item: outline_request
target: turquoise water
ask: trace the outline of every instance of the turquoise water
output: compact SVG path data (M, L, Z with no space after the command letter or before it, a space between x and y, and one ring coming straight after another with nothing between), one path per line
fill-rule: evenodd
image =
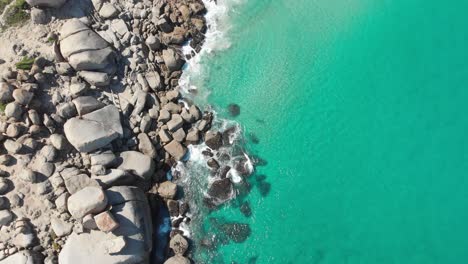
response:
M250 0L230 11L232 27L229 33L231 48L205 59L204 66L208 67L209 77L203 89L211 91L208 101L215 106L221 117L228 117L226 106L231 103L239 104L242 112L235 120L243 126L247 140L252 132L259 138L258 144L248 140L247 149L267 161L267 165L257 167L256 173L249 180L253 187L247 199L252 209L252 217L245 217L234 202L209 215L249 224L253 232L245 242L220 246L208 263L468 263L468 22L466 14L468 1L461 0L448 3L431 0ZM266 180L261 184L255 179L266 174ZM271 189L259 190L271 183ZM212 228L206 219L205 228Z

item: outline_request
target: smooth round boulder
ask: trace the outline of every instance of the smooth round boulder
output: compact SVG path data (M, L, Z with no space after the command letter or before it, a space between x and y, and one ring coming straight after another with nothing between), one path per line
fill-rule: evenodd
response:
M23 111L21 107L18 103L14 102L13 102L6 105L4 113L7 118L12 118L16 120L18 120L20 119L23 112Z
M23 89L15 89L13 92L13 97L18 104L25 106L29 104L32 99L34 95L33 93Z

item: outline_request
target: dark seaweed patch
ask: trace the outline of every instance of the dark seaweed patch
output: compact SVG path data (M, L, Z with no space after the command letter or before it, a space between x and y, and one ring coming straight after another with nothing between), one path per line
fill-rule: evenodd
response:
M249 140L254 144L259 144L260 141L258 137L252 132L251 131L248 135Z
M257 186L260 193L263 197L266 197L269 193L271 189L271 184L265 181L260 181Z
M240 209L240 210L244 216L249 217L252 215L252 211L250 205L248 201L245 201L241 204Z
M239 115L240 113L240 106L236 104L233 103L228 105L228 110L231 116L235 117Z

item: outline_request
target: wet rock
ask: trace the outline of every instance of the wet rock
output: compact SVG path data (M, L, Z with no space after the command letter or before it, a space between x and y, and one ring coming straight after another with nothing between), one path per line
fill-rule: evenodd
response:
M167 202L167 206L169 213L171 217L177 217L179 214L179 206L177 201L173 200L168 200Z
M223 179L214 181L210 186L208 191L208 195L219 200L224 201L229 199L232 195L233 191L233 187L231 182L229 178L225 178Z
M164 198L169 199L174 199L177 193L177 185L169 181L162 182L159 186L157 190L159 195Z
M222 134L218 131L209 131L205 133L205 142L208 147L214 150L218 150L222 145Z
M136 151L126 151L119 154L120 164L117 168L121 170L127 171L139 177L143 180L148 180L151 178L155 171L156 166L152 158L141 153Z
M106 194L98 187L85 187L85 188L77 192L69 197L68 202L68 209L70 213L74 218L79 219L86 215L91 213L95 214L103 211L106 207L108 202Z
M221 224L219 228L225 235L233 241L237 243L243 243L249 237L251 233L251 229L249 225L248 224L236 223L224 223L226 224Z
M173 250L176 255L184 255L188 248L188 242L182 235L178 234L171 238L169 246Z
M241 204L240 209L241 212L244 216L249 217L253 214L252 213L250 205L247 201L246 201Z

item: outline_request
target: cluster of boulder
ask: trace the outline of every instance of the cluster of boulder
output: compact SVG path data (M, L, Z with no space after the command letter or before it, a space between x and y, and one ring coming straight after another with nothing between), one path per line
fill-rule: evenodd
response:
M13 65L2 73L0 81L0 104L6 107L0 117L0 263L61 263L65 264L92 263L149 263L153 245L161 242L153 239L158 207L154 205L162 202L169 211L173 228L166 253L166 264L191 263L188 257L189 241L177 227L183 222L189 223L187 203L183 201L178 186L167 177L172 166L188 158L188 145L204 143L214 150L218 148L220 133L210 130L213 117L210 112L202 112L198 107L182 97L179 91L178 82L185 57L181 52L181 45L189 40L195 52L200 50L206 28L204 17L205 8L200 0L155 1L93 0L88 16L60 21L60 30L51 33L55 58L36 57L30 69L14 69ZM57 0L26 0L33 8L33 22L43 24L46 20L38 18L51 8L56 9L75 1ZM209 190L215 196L225 196L222 192L213 187ZM22 54L38 54L33 51L22 50Z

